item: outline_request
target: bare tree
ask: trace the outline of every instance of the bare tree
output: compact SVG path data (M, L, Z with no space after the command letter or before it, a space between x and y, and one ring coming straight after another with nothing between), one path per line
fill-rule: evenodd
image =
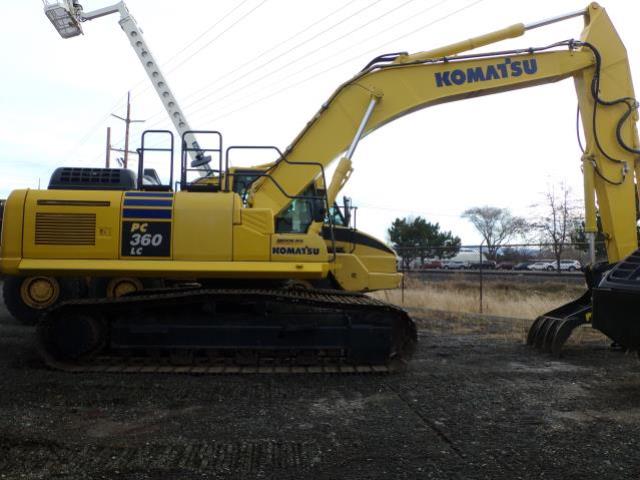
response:
M579 220L574 203L571 197L571 192L569 187L564 182L554 185L550 185L548 189L544 194L544 201L542 205L543 214L539 217L533 225L539 232L543 242L551 244L554 257L556 261L556 268L560 272L560 263L562 254L565 249L566 245L571 239L571 235L575 230Z
M486 206L472 208L467 210L462 214L462 218L468 219L482 236L486 245L487 253L488 258L495 260L500 246L508 242L525 231L527 227L527 222L521 217L514 216L510 213L509 209Z

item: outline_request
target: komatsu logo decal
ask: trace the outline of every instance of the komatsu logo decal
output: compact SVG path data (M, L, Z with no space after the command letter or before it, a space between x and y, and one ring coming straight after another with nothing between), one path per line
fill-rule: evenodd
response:
M320 248L312 248L304 246L305 247L272 247L272 254L277 255L320 255Z
M534 75L538 70L537 59L521 60L514 60L507 58L501 63L484 67L471 67L464 69L458 69L442 72L435 72L435 79L437 88L455 85L460 85L486 81L504 79L512 77L519 77L523 75Z

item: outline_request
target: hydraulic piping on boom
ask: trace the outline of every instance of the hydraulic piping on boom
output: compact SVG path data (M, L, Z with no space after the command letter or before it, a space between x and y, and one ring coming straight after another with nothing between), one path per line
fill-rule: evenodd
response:
M407 365L417 342L416 326L407 314L398 308L362 295L366 292L397 287L401 280L394 253L382 242L350 226L332 203L353 172L352 158L359 142L372 131L413 111L443 103L541 85L570 78L574 80L586 143L583 159L587 232L596 233L596 199L607 244L608 263L589 266L586 272L588 290L582 298L538 318L529 332L529 343L558 353L573 329L587 322L627 348L640 348L640 327L634 315L640 305L640 257L636 227L636 179L640 176L637 108L626 50L604 9L594 2L586 10L527 25L521 24L428 52L380 56L338 88L284 152L275 147L257 147L277 153L277 161L241 172L230 167L230 152L243 147L230 147L219 157L219 175L187 181L184 147L180 188L131 182L131 172L113 169L104 183L97 185L91 171L54 175L48 190L15 190L5 205L0 270L10 279L25 279L20 290L24 302L51 301L37 328L44 361L55 368L96 371L105 365L133 368L128 362L156 362L147 353L207 371L240 363L273 369L273 365L321 365L333 368L397 370ZM559 42L545 47L470 54L469 49L523 35L527 30L579 15L586 20L580 39ZM101 276L111 287L109 298L89 298L59 303L65 279ZM167 288L136 294L149 279L162 280ZM325 179L325 170L337 159L341 159L330 184Z

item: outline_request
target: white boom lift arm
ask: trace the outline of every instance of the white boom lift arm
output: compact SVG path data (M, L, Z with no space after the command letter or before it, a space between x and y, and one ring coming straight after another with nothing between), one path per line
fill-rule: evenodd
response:
M62 38L70 38L84 34L80 23L116 13L120 14L119 24L127 36L162 103L181 138L185 133L192 130L177 102L158 64L152 54L139 27L123 1L103 8L88 12L84 12L82 6L75 0L43 0L45 13ZM186 133L185 140L191 150L189 152L192 158L191 166L205 170L210 171L208 164L212 158L203 154L196 139L191 133Z

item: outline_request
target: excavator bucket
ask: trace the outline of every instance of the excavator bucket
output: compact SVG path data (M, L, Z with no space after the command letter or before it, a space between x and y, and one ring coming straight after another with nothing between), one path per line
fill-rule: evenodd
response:
M574 329L586 323L588 323L592 309L591 302L591 290L587 290L580 298L544 314L536 319L530 327L527 337L527 344L553 354L555 356L559 356L564 343L567 341Z
M585 273L588 290L580 298L538 317L530 327L527 337L527 344L555 355L560 356L562 348L574 329L587 323L609 337L617 344L627 349L640 350L640 323L637 318L640 307L640 248L617 264L600 263L588 268Z

